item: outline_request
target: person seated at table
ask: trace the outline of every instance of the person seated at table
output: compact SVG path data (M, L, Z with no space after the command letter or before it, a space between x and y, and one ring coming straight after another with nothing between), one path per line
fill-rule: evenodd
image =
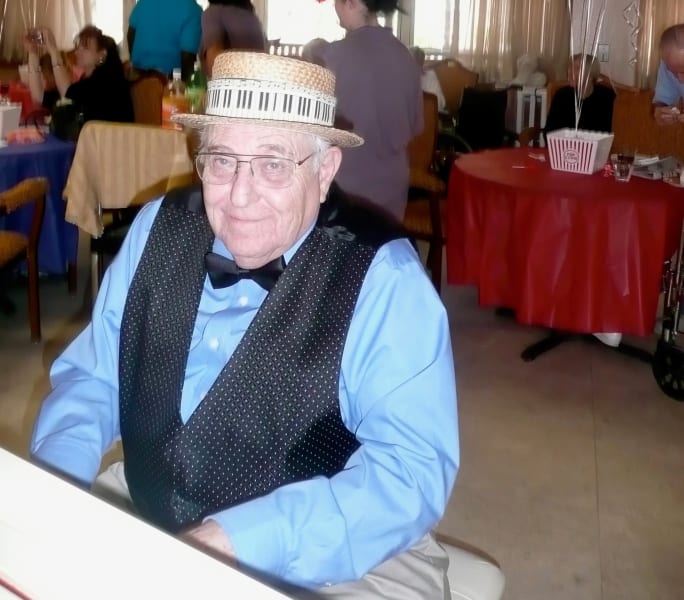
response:
M557 90L551 101L544 130L544 134L563 128L576 128L591 131L612 132L612 121L615 92L610 88L597 82L600 74L598 61L591 55L576 54L570 60L567 71L568 85ZM579 122L576 124L576 109L580 110Z
M663 125L668 125L684 121L684 114L681 110L681 101L684 96L684 24L677 24L666 29L661 36L659 49L661 58L658 70L653 102L654 108L654 116L657 123Z
M142 208L104 279L90 323L56 361L51 370L52 390L41 408L31 442L33 458L88 486L96 479L103 454L120 436L125 460L105 473L143 518L190 543L278 581L323 591L325 598L415 598L441 600L448 596L445 553L429 533L445 511L459 463L455 376L447 314L404 230L351 203L331 185L343 157L340 149L364 143L358 135L334 127L334 76L322 67L297 59L252 52L225 52L216 57L213 72L225 94L209 94L206 114L177 114L173 119L198 130L201 142L196 164L202 187L181 188ZM313 111L290 112L261 101L259 89L302 98L309 107L321 102L327 108L314 118ZM248 88L253 94L229 93Z
M220 53L227 50L239 50L266 51L267 47L266 39L261 22L256 14L251 0L209 0L209 5L203 13L201 23L202 35L200 44L199 55L203 70L207 77L211 76L212 68L215 57Z
M181 68L182 77L185 82L192 73L200 41L202 9L195 0L138 0L130 14L127 33L127 42L131 65L136 73L154 72L169 78L175 68Z
M50 113L60 98L60 94L56 84L54 73L52 66L52 59L48 53L41 56L32 35L26 35L24 41L24 45L28 55L28 66L29 72L28 81L28 85L34 105L43 108Z
M42 30L44 40L51 62L56 86L61 98L67 98L82 112L84 122L92 120L127 122L133 122L133 110L129 85L125 77L115 41L93 25L88 25L77 35L75 42L75 59L78 67L83 70L82 79L72 83L71 70L66 65L62 54L57 47L53 32L46 28ZM44 101L45 88L40 74L30 70L30 87L34 91L36 100Z

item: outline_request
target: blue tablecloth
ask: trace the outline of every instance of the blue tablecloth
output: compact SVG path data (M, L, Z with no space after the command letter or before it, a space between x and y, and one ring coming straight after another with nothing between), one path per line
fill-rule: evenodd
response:
M51 274L62 274L66 273L68 263L75 263L77 257L78 231L77 227L65 221L65 202L62 195L72 161L76 143L62 141L49 135L45 142L34 144L14 144L0 149L0 191L5 191L26 178L39 176L48 178L49 189L39 247L39 272ZM0 220L0 228L29 233L32 211L30 207L25 207Z

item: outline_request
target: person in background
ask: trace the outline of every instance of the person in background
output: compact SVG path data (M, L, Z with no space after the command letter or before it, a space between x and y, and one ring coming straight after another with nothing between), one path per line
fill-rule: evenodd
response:
M391 29L379 26L378 14L390 15L398 9L398 0L335 0L335 8L341 25L347 32L346 37L323 48L319 62L335 73L339 117L366 141L362 147L344 150L344 159L335 180L345 192L361 200L370 202L396 220L403 221L409 185L408 143L423 129L423 109L420 70L408 49L393 34Z
M423 91L433 94L437 97L438 107L438 111L443 112L445 109L446 103L442 89L437 76L433 69L425 69L425 61L426 57L423 49L417 46L411 47L411 51L422 72L421 81Z
M654 109L654 115L656 122L662 125L668 125L684 121L684 115L681 110L680 102L684 95L684 24L677 24L666 29L663 33L660 40L660 54L661 58L658 71L653 101Z
M52 65L52 60L49 53L40 54L39 48L36 42L34 29L24 37L24 46L27 52L29 73L28 84L35 107L41 107L49 112L53 110L61 96L57 86ZM60 61L66 68L67 62L64 53L60 53Z
M314 38L305 44L302 48L301 59L306 61L315 63L319 58L323 52L325 47L330 43L323 38Z
M267 51L266 38L260 21L250 0L209 0L209 5L203 14L201 26L202 32L199 54L203 70L206 76L210 78L214 60L217 55L226 50L238 50Z
M89 487L96 478L104 451L120 436L125 460L102 474L140 516L185 541L291 588L295 598L313 588L324 598L444 600L449 594L446 578L447 556L429 532L444 512L459 466L456 384L447 313L403 229L348 201L330 186L343 157L340 148L364 143L357 135L334 127L334 76L323 68L298 59L261 53L225 52L217 56L205 114L177 114L174 119L200 132L201 143L196 163L202 185L178 189L142 208L103 281L90 323L51 367L51 392L40 409L31 444L33 458ZM277 96L274 106L262 102L261 90ZM478 572L477 557L462 569ZM295 96L303 102L282 102Z
M567 72L567 77L570 84L557 90L551 101L544 130L545 134L559 129L576 127L576 106L581 107L578 128L583 130L605 132L613 132L612 120L615 92L611 88L597 83L600 74L598 61L591 55L575 54L570 60Z
M93 25L88 25L75 38L75 59L78 67L84 74L77 82L72 82L72 71L64 61L64 55L57 47L54 35L50 29L42 29L43 39L50 58L55 82L60 98L67 98L82 112L84 121L95 120L126 122L133 122L133 111L129 88L118 53L115 41ZM35 101L44 103L46 90L41 71L29 68L29 86ZM34 61L29 53L29 66Z
M202 9L195 0L138 0L129 17L127 40L132 68L137 72L155 71L169 78L175 68L181 68L182 77L185 82L192 74L201 36Z

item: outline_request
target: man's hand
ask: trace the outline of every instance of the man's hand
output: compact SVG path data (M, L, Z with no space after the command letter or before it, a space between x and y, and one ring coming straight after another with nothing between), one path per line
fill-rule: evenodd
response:
M654 115L656 122L660 125L670 125L680 121L684 120L684 115L682 115L677 107L669 106L656 106L654 110Z
M202 551L224 562L231 564L236 562L233 548L229 538L217 522L211 519L207 519L204 523L190 527L179 535L180 539Z

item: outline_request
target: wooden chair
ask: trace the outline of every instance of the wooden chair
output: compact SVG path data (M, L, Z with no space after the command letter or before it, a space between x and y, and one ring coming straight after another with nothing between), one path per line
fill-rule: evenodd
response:
M150 73L141 75L131 83L131 96L133 105L135 122L139 124L154 125L161 126L162 121L161 118L162 100L167 83L165 79L161 74Z
M32 178L26 179L5 192L0 193L0 216L10 213L23 206L33 203L33 216L30 233L26 235L22 233L11 231L0 231L0 267L4 270L13 267L22 260L26 259L28 276L28 297L29 317L31 341L38 343L41 339L40 308L38 272L38 244L45 208L45 200L48 188L48 182L46 178Z
M445 194L447 185L435 175L433 167L435 151L437 142L438 120L437 98L434 94L424 93L424 130L410 142L408 150L410 169L410 191L404 219L404 226L413 239L427 241L429 245L427 260L427 267L431 274L431 279L438 293L441 291L442 257L445 240L443 225L446 203Z
M469 70L456 60L449 58L432 64L429 68L433 69L438 79L445 99L446 109L451 115L457 115L461 102L463 94L463 90L467 87L473 87L477 85L479 77L477 73Z

